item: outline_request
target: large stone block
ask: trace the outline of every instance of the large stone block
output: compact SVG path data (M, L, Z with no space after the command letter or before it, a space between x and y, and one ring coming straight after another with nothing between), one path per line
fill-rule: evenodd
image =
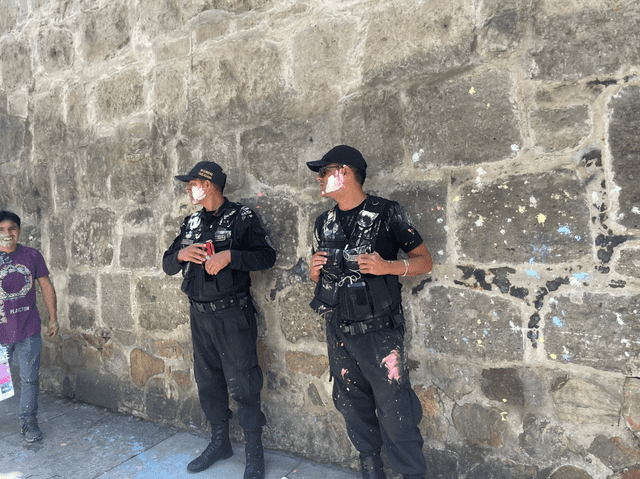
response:
M414 166L426 169L437 167L452 167L499 161L513 157L522 145L517 106L512 99L516 86L511 74L501 71L491 71L480 76L469 76L433 85L417 85L408 91L407 138Z
M229 32L231 22L229 21L228 17L217 16L198 25L195 29L195 40L197 44L199 44L222 37Z
M282 92L285 86L282 70L281 53L275 44L253 39L224 43L216 48L204 50L193 55L192 78L190 83L189 98L193 99L194 115L213 116L225 119L232 124L243 123L250 120L259 120L253 115L264 116L272 120L283 114L285 105L282 98Z
M358 71L353 61L357 44L358 26L353 17L339 16L333 16L329 19L324 18L312 23L310 27L296 34L293 39L292 58L291 66L294 83L297 90L320 108L326 108L327 104L335 103L341 93L340 86L358 81Z
M505 1L487 2L483 2L482 7L481 14L484 20L484 25L479 36L479 40L483 50L487 52L498 54L516 49L523 38L524 30L520 22L520 16L518 10L518 2L514 0L503 0Z
M45 155L45 151L41 151L22 163L23 170L15 179L15 185L13 189L13 195L14 199L20 206L23 214L33 214L37 217L41 217L46 214L50 214L52 207L52 190L53 188L50 173L52 166L52 159Z
M130 372L133 382L140 387L144 385L150 377L164 372L165 364L163 360L156 358L137 348L134 348L130 354Z
M72 66L74 59L74 52L73 35L71 31L59 29L60 28L45 27L39 32L37 41L40 62L46 71L51 73L66 69Z
M478 177L475 184L464 185L454 203L456 215L459 219L456 231L462 253L469 259L480 262L533 263L564 263L577 261L592 253L591 235L589 227L590 216L584 186L573 171L558 170L541 174L506 177L487 184Z
M446 442L449 429L449 423L446 417L443 405L437 387L431 386L427 389L420 387L413 387L419 399L422 406L423 416L419 426L421 433L430 439L442 442Z
M179 403L176 398L172 397L169 390L170 385L165 385L163 378L154 378L150 380L146 396L146 413L149 418L153 420L162 419L172 419L176 417L179 409Z
M530 115L531 123L535 137L535 144L546 152L554 153L567 148L575 148L591 131L590 125L589 108L585 106L574 106L569 108L540 109L533 111Z
M594 75L607 75L614 74L625 64L637 64L640 60L640 50L637 36L633 34L640 26L637 6L636 2L625 2L613 8L606 3L599 1L577 2L567 9L566 2L556 2L545 0L538 4L532 15L533 29L532 48L530 52L534 65L532 72L534 77L546 80L567 81L575 80Z
M544 317L544 327L545 349L551 360L589 366L603 370L614 370L636 375L640 373L640 352L638 339L639 327L638 316L640 309L640 296L629 293L626 297L595 293L585 293L580 297L555 296L549 299L551 309Z
M607 383L599 384L588 382L580 378L567 378L555 387L552 394L557 418L577 425L588 425L592 427L596 425L605 426L614 426L618 424L620 419L620 411L623 404L623 380L612 380Z
M66 122L68 130L79 136L89 127L88 116L88 102L87 95L84 84L78 83L70 86L66 96Z
M624 404L622 413L628 428L632 431L637 434L640 432L640 378L635 377L633 378L626 378L624 386Z
M11 90L23 88L29 89L33 82L33 74L31 56L32 52L29 43L26 39L8 39L0 44L0 75L4 89L11 91Z
M519 310L514 304L505 299L476 292L436 286L429 289L420 302L416 313L417 329L416 338L421 346L435 353L445 354L488 361L498 360L503 361L521 360L524 350L524 341Z
M493 400L502 402L508 405L514 405L523 407L525 403L524 388L524 384L520 378L517 370L513 368L493 368L483 370L481 383L482 391L486 397Z
M363 67L364 81L368 83L387 82L410 79L427 75L446 74L452 70L459 69L472 61L475 39L475 28L472 12L464 0L455 0L446 2L423 2L412 4L409 8L392 2L384 4L385 8L373 11L369 20L364 50Z
M100 117L104 120L120 118L128 116L142 109L145 104L145 95L144 80L141 72L135 69L129 69L123 71L108 79L104 80L97 85L96 90L96 104Z
M617 471L640 464L640 449L624 444L620 437L609 438L599 434L593 441L588 450L588 452L598 458L609 468Z
M149 203L160 194L165 187L168 170L168 160L164 149L157 144L156 139L157 131L154 126L146 123L137 123L129 128L124 138L120 139L117 147L113 153L113 168L110 179L111 193L115 199L129 199L138 203Z
M300 152L309 147L312 136L311 125L299 123L291 123L278 128L266 126L243 132L240 139L243 155L246 165L246 170L262 183L270 187L279 186L288 186L295 187L300 185L300 174L307 174L308 168L300 171L299 163L296 159Z
M70 273L68 278L67 293L71 298L84 298L90 300L97 300L97 288L95 276L91 273Z
M640 190L637 185L640 178L638 171L640 163L640 138L637 134L637 126L640 121L640 87L635 86L622 89L619 94L612 99L609 104L610 115L608 137L610 144L614 181L619 190L618 199L619 210L616 219L620 224L628 228L640 229Z
M69 230L68 223L68 217L52 216L49 222L49 251L48 266L53 269L64 270L67 268L67 258L66 254L67 238L67 234Z
M519 436L519 448L531 458L538 458L547 457L551 450L555 456L562 457L566 457L571 454L579 454L583 453L583 448L576 444L572 443L570 437L557 421L544 417L539 417L534 414L529 413L524 417L522 427L522 432Z
M79 266L86 266L97 267L110 265L113 259L114 252L113 249L113 232L115 224L115 216L113 212L99 208L91 210L84 210L76 213L76 218L72 227L71 256L75 264Z
M169 65L159 67L153 71L153 92L154 112L160 117L162 124L167 125L169 132L176 128L185 114L187 109L187 87L185 77L187 74L189 64L185 62L173 62Z
M76 206L79 200L79 189L76 176L77 172L77 160L76 156L73 152L63 151L59 154L56 154L53 158L53 170L55 187L53 193L55 202L57 208L64 210L72 209Z
M17 10L16 5L12 2L3 2L0 6L0 35L7 33L15 28L17 21Z
M139 323L142 328L151 331L173 331L179 326L187 323L189 319L188 304L187 298L175 282L168 281L164 278L153 277L139 278L135 288L135 296L139 313Z
M447 259L447 253L446 249L448 232L446 205L448 204L447 197L447 185L445 181L422 181L418 182L408 181L407 182L388 184L380 195L399 202L406 210L413 224L417 228L435 263L441 264Z
M135 12L136 22L139 27L141 35L147 39L152 39L161 34L168 31L172 32L181 28L184 24L183 11L184 3L173 0L166 0L162 1L152 0L143 0L137 2Z
M130 44L131 36L131 27L129 23L130 13L126 2L120 1L106 4L103 8L86 10L82 14L79 21L80 25L81 39L80 43L84 59L89 62L98 62L114 56L122 49Z
M297 203L284 196L271 193L267 193L253 198L241 199L240 202L253 210L259 217L263 226L274 246L277 253L276 266L284 267L291 266L298 261L297 249L298 245L298 235L299 207Z
M138 235L123 237L120 248L120 266L129 269L146 269L156 267L159 263L157 256L157 235L153 234L142 234Z
M640 249L628 249L620 251L620 256L615 268L616 272L622 275L640 279Z
M0 164L18 160L22 155L26 146L24 142L28 140L25 121L13 115L9 115L5 112L0 112L0 145L3 145L0 149Z
M111 137L95 138L88 146L79 152L78 164L79 168L78 182L81 187L81 198L96 198L105 199L109 196L108 179L117 161L115 153L118 149L118 139Z
M75 398L76 400L117 411L119 404L118 400L119 396L119 381L116 375L110 374L104 374L94 370L82 369L76 372L75 392Z
M538 467L523 464L519 464L506 460L498 460L491 458L473 466L466 477L480 478L503 479L537 479L540 477Z
M311 375L320 378L329 366L329 359L325 356L316 356L297 351L286 351L285 358L287 366L291 371Z
M315 287L315 283L308 282L306 283L296 284L282 294L278 302L280 311L280 326L283 334L289 342L295 343L300 339L307 337L312 337L321 342L326 342L326 328L324 319L313 311L308 305L313 297Z
M134 327L131 311L131 278L129 274L122 274L110 273L100 275L100 288L102 317L103 323L117 329L132 331Z
M577 467L573 466L560 466L548 479L593 479L593 477L583 470Z
M405 111L400 94L396 91L374 90L351 96L343 102L342 124L342 142L360 150L367 161L367 177L387 176L396 172L404 163L405 152L404 139L406 135L405 126Z
M69 306L69 317L70 327L72 330L76 329L91 330L95 323L95 313L94 309L85 306L78 303L72 302Z
M452 412L452 417L454 425L464 440L473 447L486 448L496 448L501 447L504 443L504 434L507 428L507 422L503 420L502 412L495 408L490 408L484 407L478 404L465 404L459 407L456 403Z

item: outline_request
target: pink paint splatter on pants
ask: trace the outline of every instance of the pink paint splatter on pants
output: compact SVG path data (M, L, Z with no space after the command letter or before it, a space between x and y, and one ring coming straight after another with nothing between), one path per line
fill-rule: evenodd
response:
M400 381L400 371L399 367L400 363L399 353L394 349L389 355L382 360L382 364L385 365L388 371L388 378L391 382L393 380Z
M344 379L344 378L348 371L346 371L348 370L343 368L341 372L341 375L343 379Z

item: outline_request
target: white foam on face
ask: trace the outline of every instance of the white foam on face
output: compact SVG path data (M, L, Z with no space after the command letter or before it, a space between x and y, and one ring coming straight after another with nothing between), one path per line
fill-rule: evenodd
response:
M342 188L344 181L344 175L338 169L334 174L328 178L327 183L325 189L325 193L329 193L337 191Z
M8 247L12 246L13 242L13 238L11 236L5 235L0 235L0 245L2 245L4 247Z
M198 185L194 185L191 189L192 200L192 204L197 204L206 197L206 195L205 191L202 187Z

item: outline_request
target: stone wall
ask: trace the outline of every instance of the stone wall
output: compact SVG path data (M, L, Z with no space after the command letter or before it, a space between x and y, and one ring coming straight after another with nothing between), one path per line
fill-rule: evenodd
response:
M268 447L353 467L356 455L345 434L343 420L333 407L323 323L307 306L314 285L307 279L313 219L331 203L319 200L314 176L304 166L338 143L359 147L371 165L366 189L404 203L422 233L437 265L429 276L403 280L413 385L423 404L425 452L433 478L640 478L640 187L640 38L640 6L636 0L313 0L298 2L279 0L124 0L89 2L74 0L1 0L0 5L0 207L13 209L23 216L22 242L43 250L58 292L61 336L46 342L41 383L47 390L142 417L188 427L205 427L194 384L187 303L179 288L180 278L166 277L160 267L162 253L174 237L183 217L193 211L181 184L172 178L204 158L219 162L229 172L228 196L253 208L261 216L280 255L274 269L252 275L260 317L260 356L266 379L263 396L268 422L264 438Z

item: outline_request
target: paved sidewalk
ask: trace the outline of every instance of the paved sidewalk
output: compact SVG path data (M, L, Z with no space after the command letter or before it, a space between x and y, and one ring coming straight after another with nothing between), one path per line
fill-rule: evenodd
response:
M41 441L31 444L25 442L18 425L19 389L15 396L0 403L0 479L23 479L35 477L39 479L130 479L160 479L183 478L204 479L242 479L244 470L244 444L233 444L234 457L218 463L202 473L192 475L186 472L186 465L206 447L209 441L205 434L193 433L115 413L103 408L41 394L39 404L39 424L45 438ZM328 465L319 464L279 452L265 451L266 479L359 479L360 475L351 471Z

